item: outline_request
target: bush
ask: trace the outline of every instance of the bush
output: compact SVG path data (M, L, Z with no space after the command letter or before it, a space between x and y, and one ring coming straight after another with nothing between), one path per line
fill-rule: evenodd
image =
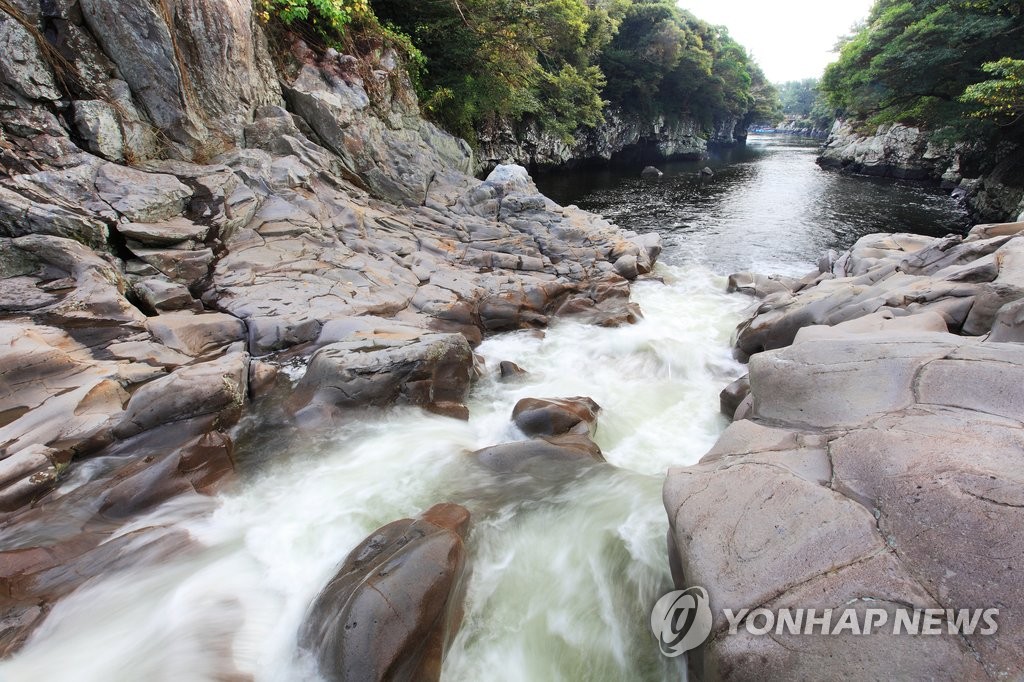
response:
M368 0L258 0L260 17L266 22L276 18L289 27L299 22L311 27L322 37L330 41L342 37L346 26L356 19L370 14Z

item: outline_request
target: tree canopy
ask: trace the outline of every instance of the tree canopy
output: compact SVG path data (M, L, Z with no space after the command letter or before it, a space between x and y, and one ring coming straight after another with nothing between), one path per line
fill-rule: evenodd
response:
M933 128L952 127L976 134L995 131L996 119L1003 117L1002 125L1012 125L1014 107L1021 108L1020 60L1024 58L1024 5L1018 0L877 0L864 27L848 39L841 49L839 60L827 69L821 85L832 105L846 114L872 123L905 122ZM1021 125L1002 134L1021 135ZM988 126L973 125L969 122L988 120Z
M798 81L790 81L777 86L781 105L784 116L798 123L799 127L812 128L823 130L829 128L835 120L835 111L829 104L826 97L820 87L820 81L816 79L805 79Z
M775 90L746 52L722 27L713 27L680 10L672 0L417 0L371 0L370 7L383 24L407 35L427 60L419 82L425 112L450 130L472 141L477 131L500 121L534 120L545 130L569 142L578 128L597 126L607 105L645 116L694 117L709 131L726 119L771 118L777 111Z

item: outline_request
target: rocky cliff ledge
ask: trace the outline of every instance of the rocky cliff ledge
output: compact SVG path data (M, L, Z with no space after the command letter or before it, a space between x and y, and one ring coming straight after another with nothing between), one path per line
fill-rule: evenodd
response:
M472 348L486 333L545 325L553 314L577 315L606 326L637 319L629 300L629 281L650 270L661 249L657 237L627 233L591 214L557 205L540 195L524 168L502 165L483 182L473 178L470 148L421 119L406 73L387 49L371 60L312 50L297 40L275 61L249 3L207 0L167 3L100 0L62 3L21 0L0 5L0 484L0 520L7 539L0 553L0 654L12 651L40 622L55 599L127 560L138 566L190 548L183 534L145 528L110 541L111 529L169 497L215 491L233 470L231 427L255 399L273 391L290 418L306 424L352 406L402 402L465 418L463 399L475 373ZM296 388L277 369L309 362L309 370Z
M869 132L861 122L840 120L836 122L817 162L823 167L867 175L932 182L952 191L965 199L975 215L982 220L1014 220L1024 215L1024 170L1018 149L1012 148L985 150L969 144L936 143L929 131L901 124L882 125Z
M632 114L608 111L603 124L594 129L579 130L574 144L568 144L553 135L542 132L536 124L526 123L516 126L504 124L480 133L479 170L489 170L498 164L513 163L541 170L621 163L642 164L678 160L695 160L707 157L709 147L734 145L745 141L746 132L736 120L720 122L709 137L697 122L689 118L647 120Z
M824 257L818 270L801 281L744 274L733 277L733 288L761 298L756 314L738 329L737 348L750 357L750 375L723 393L723 408L734 420L714 449L695 467L670 471L663 493L671 524L669 541L675 579L680 587L703 586L710 596L716 626L708 643L690 656L699 679L1011 679L1024 667L1024 585L1019 578L1024 552L1024 393L1024 223L975 227L969 236L935 240L913 235L873 235L860 240L849 253ZM721 609L834 608L847 608L885 608L894 623L896 610L1000 608L998 634L913 636L885 634L828 636L778 633L755 637L743 627L731 635ZM944 615L939 630L948 632Z

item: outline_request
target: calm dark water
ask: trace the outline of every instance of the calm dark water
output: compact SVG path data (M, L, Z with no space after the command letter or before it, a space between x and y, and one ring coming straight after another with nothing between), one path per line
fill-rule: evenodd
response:
M843 175L820 169L815 163L818 141L774 135L752 135L746 148L728 152L706 162L664 164L665 177L657 181L641 180L636 172L604 170L554 174L537 178L541 190L561 204L573 204L603 215L623 227L641 232L656 230L662 234L666 248L663 260L675 264L702 264L723 275L742 270L803 274L829 249L844 250L866 234L878 232L910 232L938 236L967 231L968 215L946 192L910 183ZM695 173L706 164L716 172L709 182L699 183Z

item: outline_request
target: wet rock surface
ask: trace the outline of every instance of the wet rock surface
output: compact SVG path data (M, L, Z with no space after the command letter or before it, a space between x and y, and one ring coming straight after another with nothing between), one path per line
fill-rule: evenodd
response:
M524 475L536 480L559 481L570 479L595 462L605 462L601 449L592 438L597 428L597 418L600 408L592 399L583 397L560 399L523 399L515 406L512 417L514 423L529 440L500 444L472 452L472 458L488 472L506 478Z
M331 681L407 680L439 680L443 656L461 622L467 568L465 543L471 517L466 509L453 503L434 506L417 519L402 519L377 530L350 553L339 570L313 603L300 633L300 643L314 654L322 676Z
M0 532L0 576L12 601L0 605L0 639L6 653L17 648L45 616L51 604L92 575L115 570L136 545L97 550L111 529L173 497L213 492L233 480L232 429L258 395L280 397L292 422L369 405L412 404L459 419L469 417L464 400L474 375L473 347L489 332L544 327L556 314L577 314L598 324L627 324L640 318L629 300L629 280L651 269L661 249L657 236L632 234L577 208L558 206L540 194L525 168L499 165L484 182L471 176L475 163L467 145L422 119L411 83L390 50L362 62L332 50L317 52L296 38L281 38L295 68L278 74L264 32L249 3L191 0L163 7L112 0L59 3L19 0L0 13L0 144ZM281 369L309 366L297 384ZM37 582L45 571L66 581Z
M677 585L706 587L717 622L710 640L691 657L691 666L704 679L824 678L841 674L861 677L997 679L1016 674L1024 663L1020 638L1024 593L1013 573L1024 552L1019 540L1024 482L1018 468L1024 452L1024 404L1016 387L1024 375L1024 346L1012 342L1021 298L1018 225L977 226L967 238L930 239L908 235L879 235L863 238L850 252L823 259L822 270L779 290L770 279L744 274L733 279L762 301L754 317L740 327L737 346L750 357L750 377L723 392L723 411L737 416L713 450L697 466L670 471L663 493L671 525L669 543ZM867 599L893 616L896 610L1000 608L996 635L964 634L912 637L883 634L833 637L729 633L721 609L802 607L838 610Z

